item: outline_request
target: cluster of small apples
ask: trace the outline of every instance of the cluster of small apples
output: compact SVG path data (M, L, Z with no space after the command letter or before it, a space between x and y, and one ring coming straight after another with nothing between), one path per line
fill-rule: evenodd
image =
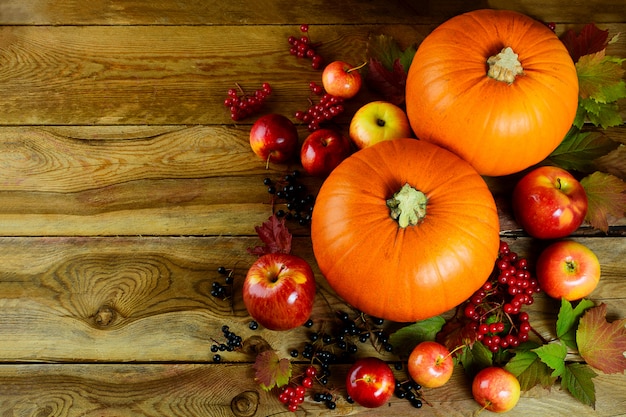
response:
M293 161L299 153L299 161L307 175L321 177L326 176L356 149L361 149L381 141L404 137L412 137L412 132L406 114L401 108L389 102L381 101L370 102L361 107L352 117L349 129L349 135L345 135L336 128L324 127L324 123L333 119L344 112L343 102L356 96L361 89L363 81L359 71L365 64L353 66L343 61L334 61L324 67L322 74L322 86L312 81L308 87L320 99L315 103L311 102L311 106L305 111L299 110L294 115L296 120L306 125L310 133L300 145L296 125L286 116L272 113L259 117L250 130L250 144L254 153L267 162L265 167L269 167L269 163L287 163Z
M517 221L528 234L535 238L556 241L549 244L540 254L536 264L536 275L542 290L550 296L557 299L564 298L571 301L585 297L592 293L599 283L601 273L599 260L593 251L585 245L574 240L558 240L567 237L583 224L588 208L588 201L586 193L580 182L568 171L556 166L542 166L529 172L520 179L513 190L512 202L514 214Z
M250 144L254 153L266 161L266 167L270 162L277 163L286 163L294 160L299 151L299 159L305 172L310 175L322 177L328 175L337 165L351 154L352 148L350 140L337 129L329 128L321 128L321 122L330 120L343 112L342 102L355 96L361 88L362 80L358 70L341 61L335 61L325 67L322 76L322 87L314 83L310 85L310 89L321 96L319 102L313 105L306 112L298 111L295 117L306 124L311 132L300 146L296 125L287 117L279 114L270 114L260 117L253 125L250 132Z
M517 403L520 397L521 387L517 378L511 373L501 367L491 366L480 370L474 377L472 383L472 395L481 407L493 412L503 412L512 409ZM452 376L454 368L454 363L451 352L442 344L432 341L425 341L418 344L412 351L408 360L408 373L414 381L424 387L431 388L437 388L446 384Z

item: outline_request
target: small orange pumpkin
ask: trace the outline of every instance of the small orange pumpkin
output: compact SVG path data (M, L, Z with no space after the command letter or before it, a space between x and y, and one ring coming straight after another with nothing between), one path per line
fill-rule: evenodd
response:
M342 162L325 180L317 196L312 216L311 233L314 254L319 268L331 287L349 304L367 314L399 322L408 322L432 317L453 308L471 296L488 278L493 269L499 246L499 222L494 199L482 177L465 161L441 147L415 139L397 139L378 143L357 152Z
M440 25L423 40L415 55L408 73L406 85L406 107L411 126L418 138L438 144L455 153L470 163L482 175L498 176L518 172L546 158L561 142L572 125L578 105L578 79L574 64L564 45L546 25L518 12L483 9L456 16Z

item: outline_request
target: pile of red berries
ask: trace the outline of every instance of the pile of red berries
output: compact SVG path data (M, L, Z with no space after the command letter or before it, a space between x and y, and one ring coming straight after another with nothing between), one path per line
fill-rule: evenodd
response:
M287 406L289 410L293 412L297 411L299 405L304 402L306 391L313 386L314 380L317 374L317 370L314 366L310 365L306 369L300 380L299 384L285 386L280 393L278 397L279 401Z
M231 119L235 121L241 120L259 112L263 104L272 93L272 89L269 83L263 83L261 88L254 91L254 93L250 95L245 93L242 87L238 84L236 84L237 88L230 88L227 93L228 97L224 100L224 106L230 110Z
M306 58L311 60L311 65L313 69L321 69L324 64L324 58L314 49L319 45L312 43L308 35L309 27L307 24L301 24L300 29L303 34L302 36L291 36L287 39L290 46L289 53L299 58Z
M312 81L309 86L310 90L320 98L316 102L312 102L306 111L300 110L295 112L295 118L307 125L309 131L312 132L319 129L322 123L330 121L344 112L344 99L332 95L328 93L324 93L323 87Z
M500 242L499 256L492 275L488 281L465 302L463 312L465 317L470 320L467 325L476 335L476 339L480 341L493 352L497 352L501 348L515 347L528 339L531 328L528 313L520 311L522 307L533 303L533 294L540 292L539 282L529 273L527 260L511 250L506 242Z

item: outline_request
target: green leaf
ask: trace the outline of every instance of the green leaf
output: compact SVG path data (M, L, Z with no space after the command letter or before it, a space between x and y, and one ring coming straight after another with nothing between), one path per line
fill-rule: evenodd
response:
M588 121L595 126L599 126L604 129L621 125L623 121L620 113L620 109L617 103L600 103L590 98L585 99L579 99L579 106L576 117L573 124L578 128L582 128L587 120Z
M415 346L423 341L433 341L438 333L442 328L446 321L442 316L436 316L406 326L391 334L389 341L394 347L395 352L401 357L408 357Z
M582 99L590 98L600 103L610 103L626 97L626 84L623 79L624 71L621 64L626 60L606 55L604 49L602 51L582 56L576 64L575 63L579 82L579 94Z
M593 301L585 299L579 301L575 308L573 308L571 302L563 298L561 301L561 306L558 315L556 326L557 337L570 348L577 349L576 340L576 331L580 317L584 314L584 312L595 305Z
M417 50L417 46L414 44L402 50L394 38L391 36L381 34L377 35L371 35L368 40L367 49L368 57L376 59L381 62L384 67L389 71L393 71L396 60L398 60L404 71L407 72L412 62L414 56Z
M542 362L544 363L554 370L551 375L555 377L559 376L562 374L565 367L565 360L567 352L567 346L559 342L557 342L539 346L541 347L531 350L538 355Z
M462 349L460 355L458 356L458 360L463 366L465 372L468 376L472 377L482 369L493 365L493 354L482 342L476 342L471 347L467 346Z
M618 219L623 218L626 213L626 183L619 178L610 174L599 172L594 172L581 180L580 182L584 189L588 200L588 208L585 220L589 222L594 228L607 232L608 230L608 220L609 216L613 216Z
M581 132L578 128L572 127L561 143L551 154L548 158L549 162L562 168L568 170L574 170L582 172L589 173L595 170L593 160L607 154L618 147L619 143L612 140L599 132Z
M571 363L566 366L561 377L561 385L583 404L589 405L594 408L596 399L595 394L595 387L592 379L598 375L588 365L577 363Z
M539 357L536 352L528 351L520 351L503 367L507 370L515 375L519 381L522 390L526 391L539 384L544 388L550 388L558 378L551 375L551 370Z

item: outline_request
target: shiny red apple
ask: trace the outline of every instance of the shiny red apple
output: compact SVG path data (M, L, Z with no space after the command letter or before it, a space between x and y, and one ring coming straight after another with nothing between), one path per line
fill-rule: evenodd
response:
M557 299L565 298L570 301L577 300L587 296L597 287L601 274L601 265L596 255L588 246L573 240L562 240L551 244L540 253L536 263L536 276L541 289L550 296Z
M412 131L406 113L399 107L389 102L383 101L373 101L364 105L354 114L349 127L349 134L350 138L357 148L361 149L382 141L400 138L408 138L412 136Z
M520 384L517 378L511 372L499 367L492 366L483 369L477 373L472 382L472 393L474 398L484 409L498 413L508 411L515 407L520 397Z
M349 370L346 379L346 389L348 394L355 402L364 407L373 408L379 407L388 402L395 390L395 378L391 369L387 363L380 359L375 357L364 357L356 360Z
M313 176L326 176L346 158L351 154L351 144L348 138L336 130L330 129L320 129L313 132L306 138L301 147L300 157L302 166L305 172Z
M264 160L268 165L270 162L279 163L285 163L292 159L297 153L299 140L297 129L292 121L283 115L273 113L262 116L256 120L251 129L249 137L250 145L254 153Z
M578 180L567 171L561 168L553 166L543 166L533 170L524 176L516 185L513 192L513 209L516 220L528 234L534 237L544 239L553 239L567 236L576 230L583 223L588 207L588 200L584 189Z
M322 84L325 91L333 96L345 99L349 99L355 96L359 91L362 85L362 78L359 72L360 67L354 67L347 63L342 61L333 61L324 68L322 75Z
M288 330L300 326L308 320L312 310L316 289L314 273L306 260L295 255L280 253L269 253L258 258L248 270L243 286L243 301L251 317L264 327L271 330Z
M425 341L418 344L412 351L408 360L408 370L409 374L413 380L422 386L428 388L435 388L444 385L450 378L454 369L454 362L452 356L447 348L442 344L432 341Z

